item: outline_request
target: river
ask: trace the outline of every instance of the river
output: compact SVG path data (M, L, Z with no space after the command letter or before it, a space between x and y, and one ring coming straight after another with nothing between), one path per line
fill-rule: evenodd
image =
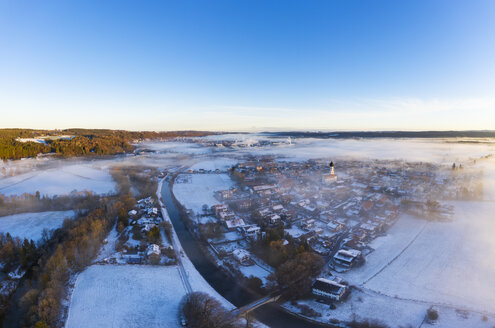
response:
M182 246L187 255L198 271L213 288L226 299L233 304L238 307L245 305L261 297L249 292L241 288L233 278L217 268L211 261L206 258L196 240L188 230L180 216L180 212L173 200L170 190L169 181L164 181L161 192L163 201ZM261 322L273 328L294 328L298 327L311 328L316 327L320 328L329 326L312 323L287 313L274 304L267 304L253 311L254 317Z

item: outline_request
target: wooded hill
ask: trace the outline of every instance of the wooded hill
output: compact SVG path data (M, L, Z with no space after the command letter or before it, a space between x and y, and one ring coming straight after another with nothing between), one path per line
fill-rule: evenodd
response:
M191 131L170 131L164 132L142 131L137 132L133 131L98 129L77 129L55 130L8 129L0 129L0 159L4 160L9 159L17 159L29 157L34 157L41 153L44 154L52 153L67 157L74 156L111 155L132 152L134 149L133 142L148 139L159 139L181 137L194 137L215 134L211 132ZM18 141L19 138L39 138L42 137L53 137L51 138L44 138L42 143L33 141ZM56 138L59 136L72 136L69 138Z

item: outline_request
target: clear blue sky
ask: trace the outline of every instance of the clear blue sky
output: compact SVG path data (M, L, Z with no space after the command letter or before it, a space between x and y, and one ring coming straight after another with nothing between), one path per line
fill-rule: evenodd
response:
M0 127L62 128L81 127L164 130L187 129L222 130L263 130L268 129L341 130L495 129L495 1L349 1L100 1L0 0Z

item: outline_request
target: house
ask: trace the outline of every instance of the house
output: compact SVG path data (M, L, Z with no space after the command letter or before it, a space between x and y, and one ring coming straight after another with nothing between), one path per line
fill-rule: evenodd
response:
M212 210L218 218L220 212L226 211L228 210L227 205L223 204L220 204L212 206Z
M245 226L245 221L244 223L243 219L236 217L232 218L234 219L225 220L225 224L227 228L227 229L231 230L232 229L243 227Z
M312 294L318 297L321 297L336 301L340 301L345 294L347 290L347 286L341 284L334 281L323 278L317 278L312 287Z
M152 255L156 255L160 256L161 253L159 245L155 244L151 244L150 246L149 244L147 251L147 255L148 257Z
M150 230L156 226L156 224L152 223L147 223L149 224L145 224L142 228L141 231L146 232L152 231Z
M259 210L258 211L259 216L264 217L270 214L270 209L268 208L264 208Z
M278 224L276 223L280 222L281 218L279 215L275 214L271 216L270 219L270 223L273 224Z
M261 232L261 228L259 226L255 225L248 225L250 226L245 226L243 229L243 231L245 235L246 236L254 239L258 237Z
M273 185L257 185L259 186L254 186L253 189L255 192L258 192L266 190L274 189L277 186Z
M150 208L147 210L147 214L152 217L155 217L155 219L158 215L158 209L156 208Z
M360 228L370 233L375 233L377 230L378 226L371 223L364 223L362 224L361 224Z
M345 228L345 227L346 226L341 223L336 221L332 221L327 224L328 230L329 228L331 232L337 232Z
M334 256L334 262L338 264L348 268L351 268L361 256L361 251L353 249L340 249Z
M308 219L304 221L302 225L303 225L303 228L308 229L308 230L312 228L314 226L315 222L315 220L313 219Z
M234 188L231 189L219 191L220 197L225 200L225 199L229 199L229 198L233 197L236 191L236 189Z
M235 218L235 214L231 211L227 210L219 213L218 218L224 221L231 220Z
M233 254L233 257L241 264L247 264L250 260L250 253L244 249L235 249L232 254Z
M252 205L252 201L249 199L244 199L240 201L239 200L238 205L241 210L245 210L249 209Z

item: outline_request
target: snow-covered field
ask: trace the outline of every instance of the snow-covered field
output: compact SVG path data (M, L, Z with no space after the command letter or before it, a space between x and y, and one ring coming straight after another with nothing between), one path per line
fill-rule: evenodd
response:
M60 167L31 172L0 180L0 193L8 196L13 195L20 195L24 193L28 193L33 194L39 191L41 195L46 195L50 196L68 194L75 190L78 191L91 191L97 194L105 194L114 192L115 188L115 183L107 170L89 165L81 164L77 165L58 166Z
M73 293L67 321L66 328L117 327L180 327L178 320L178 310L180 301L185 294L177 267L155 266L111 265L93 265L78 276Z
M485 311L495 314L495 240L493 236L495 222L491 214L495 209L495 203L478 203L470 202L456 204L457 213L453 222L442 223L437 221L429 223L414 242L394 261L379 274L366 283L365 287L391 295L397 295L402 298L422 300L434 303L442 303L468 309Z
M31 239L35 241L41 240L43 229L51 230L60 228L65 218L71 218L75 215L73 211L48 211L50 212L29 213L25 213L1 217L0 218L0 232L5 233L9 232L13 236L15 237Z
M397 300L392 297L429 304L437 304L495 315L495 240L492 235L495 230L495 220L492 214L495 210L495 203L491 202L455 202L456 212L453 222L427 222L404 215L389 232L387 236L379 238L371 245L377 249L367 257L367 262L363 267L354 269L343 275L352 284L360 286L371 292L376 292L390 297L390 307Z
M211 206L219 203L219 201L214 198L214 194L216 191L228 189L233 186L233 182L227 174L182 174L177 177L183 183L174 183L173 190L174 194L178 201L188 209L192 210L196 213L200 213L204 204Z

